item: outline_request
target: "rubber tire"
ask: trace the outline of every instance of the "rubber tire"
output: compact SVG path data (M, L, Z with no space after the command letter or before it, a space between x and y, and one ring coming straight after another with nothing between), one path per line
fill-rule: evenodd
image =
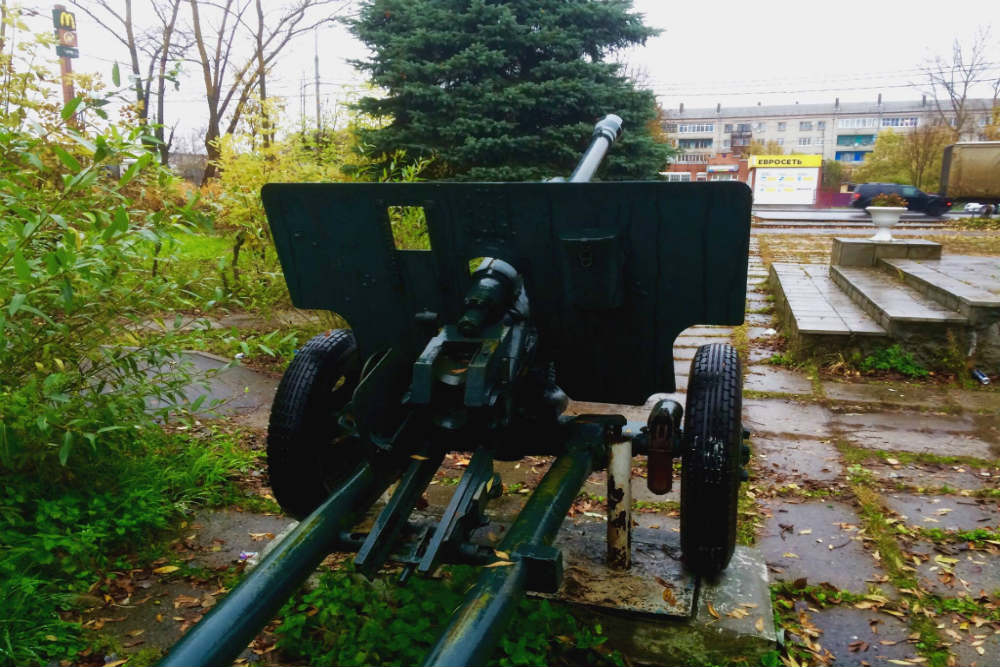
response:
M696 574L712 578L723 571L730 561L735 548L739 484L741 480L740 449L742 442L742 378L740 357L730 344L711 344L699 347L691 365L684 424L681 481L681 537L682 555L685 566Z
M339 424L340 413L351 399L360 374L360 363L354 334L348 330L333 330L310 339L297 353L282 377L273 401L268 430L267 455L270 483L276 500L285 512L299 519L306 517L336 490L356 464L371 454L371 449Z

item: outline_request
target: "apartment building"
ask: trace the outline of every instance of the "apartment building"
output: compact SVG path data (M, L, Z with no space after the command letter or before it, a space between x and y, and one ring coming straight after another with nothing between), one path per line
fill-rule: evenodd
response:
M883 129L905 132L921 125L939 123L939 116L932 100L924 99L904 102L882 101L880 94L875 103L841 102L838 97L833 103L727 107L720 104L709 108L686 109L684 104L666 114L665 129L672 142L683 151L670 168L671 172L691 172L694 165L707 165L715 158L737 157L754 141L777 143L786 154L819 154L825 159L858 165L873 150L876 137ZM988 99L967 100L973 118L962 140L981 140L994 103ZM705 169L697 171L699 180L710 180Z

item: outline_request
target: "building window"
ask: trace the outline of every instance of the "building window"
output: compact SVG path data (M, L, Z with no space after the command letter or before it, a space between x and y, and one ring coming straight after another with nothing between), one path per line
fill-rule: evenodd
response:
M689 153L676 156L675 161L679 163L707 163L709 157L707 154L697 153Z
M786 122L778 122L777 125L777 131L782 132L786 131Z
M817 121L816 126L817 130L824 130L826 125L825 121Z
M738 123L736 126L736 132L741 133L746 133L751 132L751 123Z
M732 173L715 173L711 175L709 181L731 181L736 180L736 174Z
M875 135L871 134L856 134L852 135L838 135L836 143L839 146L857 146L870 145L874 144L875 139Z
M731 124L725 124L724 127L724 132L729 133L733 132L733 125Z
M731 147L731 140L730 138L726 138L724 139L723 140L723 148L727 148Z
M875 118L843 118L837 120L837 129L844 129L873 128L879 127L879 119Z
M762 132L766 131L766 122L758 122L754 124L753 131L756 132Z
M778 146L783 146L784 144L784 138L778 138L774 140Z
M812 121L799 121L799 131L812 131L813 127Z
M811 145L812 141L812 137L799 137L798 140L798 145L801 146L807 146Z
M696 176L696 180L699 181L706 181L707 179L707 173L705 172L697 172Z
M677 124L675 123L667 123L665 126L665 131L668 133L676 133L677 131Z
M666 180L669 182L691 182L691 172L666 172Z
M713 139L680 139L678 142L678 147L682 149L700 149L711 148L713 143Z
M918 117L883 117L881 120L881 127L916 127L918 123Z
M823 146L824 144L824 136L820 136L815 138L813 144L817 146Z
M708 123L710 124L678 124L677 129L677 133L705 133L714 132L714 124Z
M835 160L843 162L863 162L865 157L869 153L866 151L835 151Z

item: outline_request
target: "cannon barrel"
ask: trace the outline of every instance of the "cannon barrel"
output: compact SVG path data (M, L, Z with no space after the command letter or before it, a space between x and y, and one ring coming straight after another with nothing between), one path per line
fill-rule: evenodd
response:
M620 135L622 130L622 120L618 115L609 114L596 124L590 145L583 155L569 178L569 182L586 182L590 181L610 147Z

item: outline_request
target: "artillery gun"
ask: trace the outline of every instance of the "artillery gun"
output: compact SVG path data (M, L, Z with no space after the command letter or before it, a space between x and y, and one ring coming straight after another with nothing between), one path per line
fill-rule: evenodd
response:
M645 424L614 414L565 416L569 399L642 406L652 394L675 391L673 341L682 330L696 324L741 324L744 318L751 193L742 183L588 182L621 129L621 118L609 115L597 124L589 147L567 183L267 184L261 193L293 303L298 307L333 311L352 326L315 337L299 350L282 379L274 400L268 434L268 465L274 497L301 522L241 583L175 646L160 665L229 664L330 551L356 551L356 568L370 576L390 560L403 566L401 580L453 563L505 566L485 568L424 664L484 664L522 595L529 591L555 592L561 583L562 553L551 543L590 472L608 466L629 484L632 454L648 456L648 487L656 494L671 491L674 457L681 458L681 542L684 566L702 576L715 577L727 566L735 546L738 489L748 457L741 420L741 368L737 351L725 343L699 347L691 366L685 409L669 397L655 401ZM485 507L503 488L492 462L551 454L554 462L498 545L476 543L470 534L487 522ZM472 451L468 466L438 524L421 528L411 522L413 509L449 451ZM430 250L399 250L393 241L390 207L422 207L426 219ZM609 499L609 565L628 562L630 519L620 497ZM393 484L394 489L367 534L351 529Z

